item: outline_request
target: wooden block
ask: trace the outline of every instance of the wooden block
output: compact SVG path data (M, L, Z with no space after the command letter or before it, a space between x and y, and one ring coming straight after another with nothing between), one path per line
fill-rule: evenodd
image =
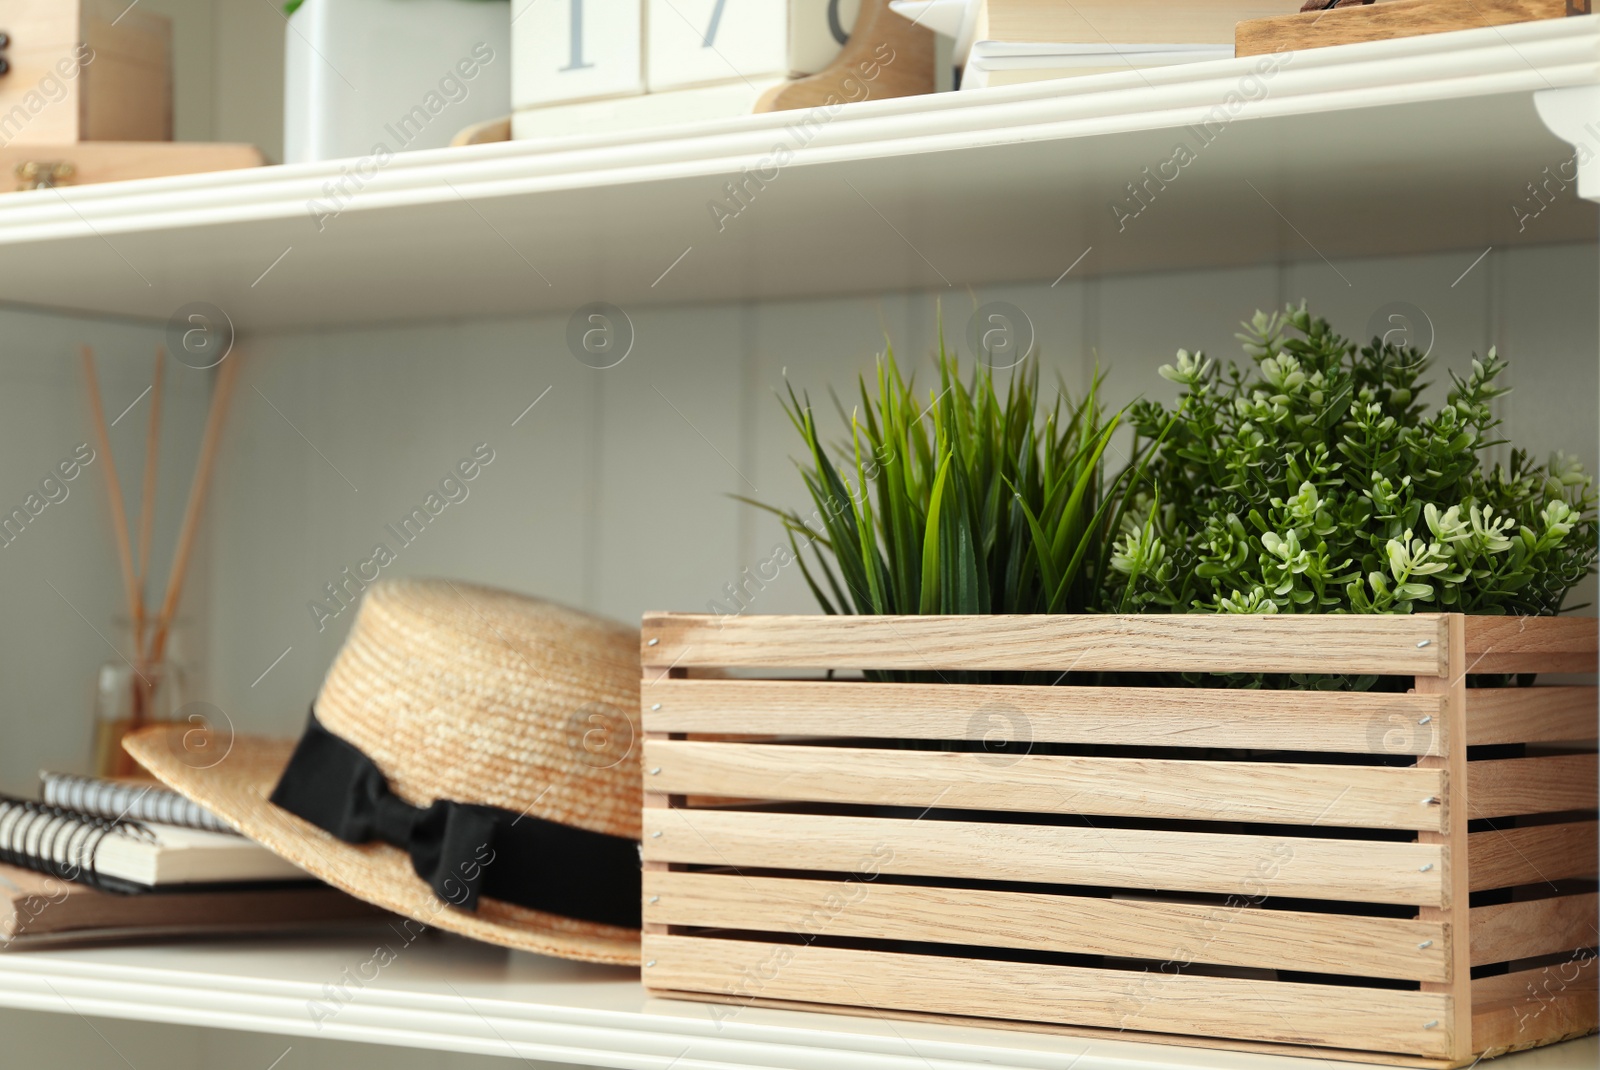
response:
M1477 761L1467 763L1467 800L1470 818L1474 819L1592 809L1597 803L1597 760L1595 754L1580 754Z
M1442 738L1436 728L1442 703L1438 696L1388 693L1293 692L1125 687L1043 687L987 685L739 680L684 680L659 683L643 713L646 724L662 731L732 735L846 736L1011 742L1025 752L1035 743L1091 743L1132 746L1234 747L1355 753L1436 754Z
M1597 735L1596 717L1600 709L1600 690L1593 686L1551 686L1528 688L1470 688L1467 692L1467 744L1471 746L1517 743L1593 742Z
M1597 875L1596 840L1596 821L1586 821L1472 833L1468 838L1468 864L1472 891L1546 883L1567 879L1594 879Z
M643 972L648 986L946 1013L970 1014L1111 1028L1188 1033L1319 1045L1381 1047L1393 1051L1436 1056L1445 1052L1443 1032L1426 1026L1443 1018L1449 998L1431 993L1084 968L685 936L646 934L643 958L657 963Z
M1240 22L1236 28L1235 50L1238 57L1462 30L1589 13L1588 0L1395 0L1385 3L1287 15Z
M788 70L791 76L811 75L826 69L839 55L849 38L859 12L861 0L788 0Z
M57 145L82 141L164 141L172 138L171 20L114 0L78 0L66 4L43 0L0 0L0 26L12 39L6 53L12 69L0 78L0 146Z
M1594 892L1477 907L1470 910L1470 934L1471 964L1477 966L1537 957L1571 951L1600 943L1600 905Z
M738 616L646 613L643 625L644 663L663 665L934 671L947 670L1142 671L1170 672L1195 671L1440 674L1446 657L1444 616L1427 614L1359 616L1275 615L1071 616L1041 615L987 616Z
M778 82L770 78L747 85L741 81L660 92L531 108L516 111L511 119L511 136L517 140L591 135L631 130L656 131L668 125L706 121L751 113L763 92Z
M1054 756L844 748L686 741L647 742L644 757L652 790L742 798L759 796L774 800L923 807L936 789L940 808L1161 818L1181 815L1187 819L1440 831L1444 825L1443 776L1440 770L1303 764Z
M1445 854L1440 846L1427 844L933 820L889 819L752 812L672 809L645 813L644 857L648 860L709 865L851 873L871 864L883 873L1073 885L1113 886L1136 890L1178 890L1250 896L1275 896L1439 906L1447 902L1441 877ZM938 802L940 786L929 785L927 804Z
M515 111L552 103L637 94L645 91L643 64L643 0L512 0L512 106Z
M711 873L646 873L644 918L661 924L800 934L807 937L856 937L1192 962L1415 980L1443 980L1447 975L1448 934L1444 925L1413 920L1257 909L1241 905L1140 901L966 888L937 888L877 883L874 874L851 880L800 880Z
M41 173L60 163L70 165L71 173L59 179L55 185L86 185L125 180L219 171L263 166L267 163L260 150L251 145L178 142L86 142L73 145L0 147L0 189L29 188L33 184L18 176L18 169L33 163Z
M1535 618L1468 616L1465 620L1468 673L1595 673L1600 655L1600 618L1555 617Z
M833 114L833 109L848 103L930 93L935 89L935 49L933 32L891 12L887 0L860 0L858 13L850 29L848 41L828 65L814 74L774 87L764 95L757 110L815 109L816 122Z
M788 0L647 0L647 87L653 91L786 74L788 59Z

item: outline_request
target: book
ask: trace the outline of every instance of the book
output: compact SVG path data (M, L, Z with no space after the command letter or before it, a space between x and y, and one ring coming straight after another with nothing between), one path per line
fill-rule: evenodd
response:
M40 772L41 799L46 804L104 818L154 822L233 834L232 828L202 807L175 791L150 781L121 780L45 772Z
M0 950L18 950L64 943L186 936L232 935L307 929L384 917L380 910L325 885L297 884L290 886L119 894L32 870L0 863Z
M958 66L966 64L975 45L981 42L1136 46L1147 51L1173 45L1232 46L1237 22L1293 14L1300 10L1301 0L1073 0L1072 4L1058 0L891 0L892 11L954 39L953 60Z
M1197 44L1159 45L1059 45L984 41L976 43L970 55L961 80L961 89L965 90L1135 69L1232 58L1233 47Z
M240 836L148 822L120 821L81 813L40 802L0 795L0 862L107 889L127 892L178 885L299 880L309 879L304 872L263 847Z
M1196 43L1232 46L1237 22L1299 12L1302 0L1073 0L1072 4L1057 0L978 0L973 18L972 41L1045 42L1073 42L1111 44L1162 43L1167 44Z

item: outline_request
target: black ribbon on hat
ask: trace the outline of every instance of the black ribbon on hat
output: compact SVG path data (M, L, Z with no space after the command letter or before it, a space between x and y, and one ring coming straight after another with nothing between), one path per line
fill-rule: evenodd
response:
M427 807L414 807L392 792L382 772L360 749L321 726L314 713L272 795L271 802L349 844L382 842L406 851L418 876L443 900L462 910L475 911L481 896L564 917L630 928L641 927L641 876L637 842L485 805L436 800Z

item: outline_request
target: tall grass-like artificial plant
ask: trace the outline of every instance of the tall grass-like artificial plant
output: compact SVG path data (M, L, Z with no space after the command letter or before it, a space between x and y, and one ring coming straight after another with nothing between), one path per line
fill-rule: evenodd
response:
M993 370L980 362L966 379L940 333L936 386L921 394L888 349L878 360L873 381L859 377L859 403L851 412L833 398L849 436L833 450L825 442L809 397L790 390L784 406L806 449L800 468L814 508L811 514L780 510L806 581L825 612L832 614L978 614L1082 612L1094 608L1131 498L1119 489L1140 477L1141 457L1108 475L1106 456L1124 413L1107 414L1099 399L1099 379L1076 401L1060 389L1041 390L1037 360L1026 361L999 387Z

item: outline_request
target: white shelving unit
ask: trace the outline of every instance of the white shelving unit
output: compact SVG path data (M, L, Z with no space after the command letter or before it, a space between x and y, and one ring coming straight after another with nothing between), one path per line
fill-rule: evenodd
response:
M489 317L563 317L585 302L669 306L928 291L1087 278L1462 251L1463 266L1485 249L1596 241L1600 198L1600 15L1300 53L1263 74L1254 58L849 107L828 118L781 113L679 128L649 140L608 136L399 155L382 167L322 163L0 197L0 309L65 316L150 338L177 308L198 301L221 307L240 331L265 334L457 323ZM902 1022L647 999L634 972L580 966L440 937L421 940L320 1022L310 1009L389 936L386 930L319 939L67 949L0 954L0 1007L646 1070L751 1068L905 1070L1296 1069L1308 1064L1285 1058L925 1022ZM1507 1070L1571 1070L1596 1064L1600 1045L1592 1038L1497 1060ZM628 428L651 411L698 449L714 442L684 413L647 410L610 385ZM1578 194L1542 201L1537 190L1579 150ZM727 183L743 184L748 206L719 226L707 203L728 203ZM1165 183L1142 184L1182 144L1193 158ZM295 450L321 436L290 423L299 440L270 423ZM306 468L342 495L345 488L307 456ZM278 653L250 652L251 674ZM271 380L261 397L294 395ZM775 145L793 156L774 170Z
M79 1014L324 1038L638 1070L836 1070L1297 1070L1355 1068L1356 1064L984 1028L661 1000L646 996L633 971L580 965L445 937L426 937L406 948L392 930L383 928L336 938L24 952L0 956L0 1005L60 1012L64 1002ZM1600 1056L1600 1037L1504 1057L1491 1065L1507 1070L1588 1070ZM378 944L396 948L395 961L360 987L349 984ZM342 984L354 997L341 1005L329 992Z
M385 166L348 161L20 194L0 202L0 271L7 301L31 307L160 320L190 301L215 303L243 330L300 328L567 311L587 302L680 303L943 288L1056 278L1089 249L1077 272L1108 274L1593 239L1596 210L1569 198L1542 209L1532 193L1574 150L1539 120L1543 111L1562 116L1562 131L1600 156L1600 122L1586 132L1600 75L1600 15L1310 51L1259 74L1260 59L1229 60L970 93L863 103L828 116L782 112L673 129L654 139L612 136L399 154ZM707 205L743 181L749 207L719 225ZM1600 196L1592 166L1583 180L1589 196ZM1172 182L1144 185L1166 163ZM1182 144L1193 162L1171 163ZM775 145L793 155L779 168Z

